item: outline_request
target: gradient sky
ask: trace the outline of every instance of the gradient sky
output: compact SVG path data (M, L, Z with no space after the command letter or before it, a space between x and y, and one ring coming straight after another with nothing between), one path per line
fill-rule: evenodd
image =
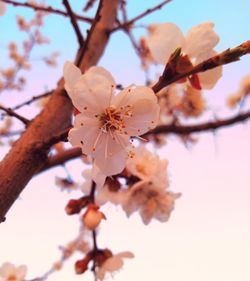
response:
M250 192L249 147L250 135L249 124L245 123L226 129L220 130L214 135L210 133L195 136L200 141L189 150L174 136L169 136L167 146L159 151L160 156L169 160L169 173L172 191L182 193L182 197L177 200L175 209L167 223L152 222L149 226L144 226L139 217L134 214L129 220L119 208L108 206L103 209L109 220L101 224L98 240L101 247L109 247L114 253L130 249L135 255L135 259L126 261L122 270L115 275L115 280L123 281L127 280L150 281L154 279L174 281L250 281L250 275ZM60 255L58 247L73 239L78 231L78 219L66 216L63 209L69 198L77 196L61 192L54 184L54 175L65 176L63 168L57 168L33 179L24 191L9 213L6 222L0 226L0 264L8 260L17 265L25 263L28 267L28 280L45 272ZM146 18L140 23L174 22L180 26L184 32L194 25L207 21L213 21L221 40L217 48L218 52L250 39L249 18L250 4L249 0L227 1L190 1L178 0L172 2L163 9ZM58 68L47 71L41 62L37 62L29 77L32 82L28 84L25 93L5 93L0 98L1 103L16 104L25 97L31 96L55 85L62 72L62 66L66 59L73 59L77 44L70 25L67 20L61 17L53 16L46 18L44 32L51 40L51 45L36 49L33 55L34 59L53 50L58 50L61 54ZM116 81L125 85L133 83L142 84L144 79L133 51L128 40L123 33L116 33L112 39L100 63L113 73ZM225 117L235 113L223 109L226 96L236 90L241 77L250 73L250 56L237 63L225 67L223 77L212 91L205 93L209 107L213 107L217 116ZM28 17L33 13L9 7L6 15L0 19L0 63L5 64L6 46L9 41L19 37L14 22L15 14L20 13ZM51 276L50 281L72 280L93 280L92 275L76 276L73 272L73 263L80 256L76 256L66 264L62 271ZM159 1L129 0L129 16L132 17L145 9L145 2L152 6ZM76 179L81 179L82 166L80 161L68 163L67 168ZM139 36L146 31L139 27L134 34ZM61 8L61 1L46 1ZM81 1L71 1L77 11ZM27 116L34 114L25 107L23 114ZM5 149L1 147L1 156L5 154Z

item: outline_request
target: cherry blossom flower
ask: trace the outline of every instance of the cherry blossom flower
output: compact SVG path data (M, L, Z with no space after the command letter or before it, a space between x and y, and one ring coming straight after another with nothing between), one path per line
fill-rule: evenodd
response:
M0 2L0 16L4 15L6 11L6 4L2 2Z
M138 177L139 179L153 182L154 184L155 185L164 189L168 187L168 181L167 172L166 174L168 162L166 159L161 160L158 156L152 153L143 146L141 145L134 150L134 157L130 159L128 159L126 165L126 169L133 175Z
M153 184L152 182L143 180L138 182L131 187L126 193L126 198L122 206L128 217L133 213L138 211L143 221L146 225L150 223L150 221L154 218L162 222L164 222L168 220L172 210L173 210L176 199L180 197L180 194L176 194L165 190Z
M14 265L8 262L5 262L0 268L0 281L23 281L25 277L27 271L27 267L23 265L17 267Z
M219 41L219 37L213 29L214 24L210 22L205 22L191 28L185 38L178 26L172 23L155 24L148 27L149 34L148 38L145 39L152 56L156 63L165 65L169 59L170 55L178 48L182 48L182 52L187 55L193 64L197 64L215 55L216 53L213 49ZM211 70L198 74L199 80L203 89L212 89L222 75L222 67L220 66Z
M70 62L66 62L64 68L65 88L71 99L74 106L80 113L75 116L74 124L74 128L70 130L68 138L71 144L82 149L83 154L91 155L94 160L94 178L98 178L98 175L105 175L96 181L104 182L105 177L116 174L122 171L129 155L131 157L130 137L142 135L157 125L159 114L159 107L156 96L150 88L142 86L137 87L131 86L124 89L119 94L115 95L115 83L113 78L110 73L101 67L91 67L86 73L82 75L80 70Z
M96 273L96 277L100 280L102 280L104 279L106 274L109 273L111 274L123 267L123 259L126 258L132 258L134 257L133 253L126 251L128 252L122 252L115 255L113 255L109 258L105 260L105 261L98 269Z

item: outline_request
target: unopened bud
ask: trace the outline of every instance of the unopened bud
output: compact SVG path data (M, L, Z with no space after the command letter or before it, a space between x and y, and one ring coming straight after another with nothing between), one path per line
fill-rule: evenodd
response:
M99 210L99 206L98 206L94 204L89 204L87 209L85 213L82 218L84 225L90 230L94 230L100 223L102 219L106 219L105 215L101 212Z
M86 255L84 259L76 261L75 266L75 271L77 274L81 274L85 272L88 268L88 264L91 259L92 258L88 255Z
M88 197L83 197L79 199L71 199L68 203L65 208L67 214L70 215L76 214L80 212L82 208L86 207L86 206L88 203Z

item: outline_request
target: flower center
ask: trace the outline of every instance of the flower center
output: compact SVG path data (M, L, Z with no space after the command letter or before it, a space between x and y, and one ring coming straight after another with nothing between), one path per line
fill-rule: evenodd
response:
M130 106L126 106L126 111L124 107L120 107L118 110L115 108L111 106L107 108L106 108L104 113L100 116L100 120L102 124L102 128L103 132L112 132L117 130L118 131L121 133L124 133L125 126L124 117L131 117Z

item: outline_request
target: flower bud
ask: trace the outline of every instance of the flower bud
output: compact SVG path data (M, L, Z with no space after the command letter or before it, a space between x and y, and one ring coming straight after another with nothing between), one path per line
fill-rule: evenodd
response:
M75 266L75 271L77 274L81 274L85 272L88 268L88 264L91 259L92 258L88 255L86 255L84 259L76 261Z
M79 199L73 199L69 200L68 204L66 205L65 210L68 215L71 215L76 214L80 212L82 208L86 207L86 206L88 203L88 197L83 197Z
M82 220L85 226L90 230L94 230L100 223L102 219L106 219L105 215L97 209L100 207L94 204L89 204L85 213L82 218Z

